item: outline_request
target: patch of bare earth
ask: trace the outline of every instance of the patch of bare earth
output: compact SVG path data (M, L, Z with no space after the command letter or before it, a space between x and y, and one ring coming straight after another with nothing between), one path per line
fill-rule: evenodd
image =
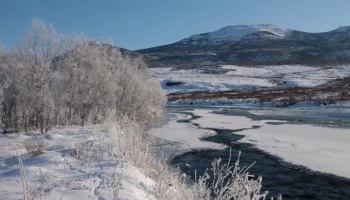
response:
M208 100L222 99L224 98L229 100L240 99L244 99L255 98L262 102L278 102L292 104L300 102L311 102L324 104L328 104L335 103L338 101L350 101L350 77L345 77L347 78L333 80L324 85L316 87L306 87L284 88L268 87L270 88L244 89L236 90L214 91L207 90L197 91L191 91L168 93L168 102L181 101Z

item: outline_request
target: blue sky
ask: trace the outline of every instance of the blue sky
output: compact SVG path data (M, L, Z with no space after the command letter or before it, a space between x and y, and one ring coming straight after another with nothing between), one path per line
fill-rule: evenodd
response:
M133 50L172 43L194 34L213 31L228 25L253 24L275 24L299 30L311 32L319 32L331 30L343 25L350 25L350 0L171 0L69 0L0 0L0 43L9 49L19 40L21 33L30 23L32 19L37 18L53 23L58 32L64 33L77 32L83 32L92 37L101 38L113 37L115 45Z

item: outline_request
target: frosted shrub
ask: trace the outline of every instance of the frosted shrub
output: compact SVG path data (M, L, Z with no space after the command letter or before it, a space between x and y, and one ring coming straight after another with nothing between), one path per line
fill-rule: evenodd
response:
M92 155L93 153L93 145L92 141L86 141L82 140L82 141L75 142L74 145L75 149L71 152L71 156L73 156L78 159L85 161L88 161Z
M186 184L187 179L186 174L181 174L181 170L178 168L172 168L167 165L164 161L157 161L153 166L154 171L150 175L153 180L157 183L152 187L152 192L157 199L178 200L210 200L210 191L206 186L199 184L194 183L192 186Z
M19 153L19 149L16 149L17 158L18 160L18 164L21 176L21 185L23 192L23 200L30 200L43 199L44 196L49 195L51 189L49 185L49 179L48 175L42 172L40 168L35 177L35 180L31 181L28 180L21 155Z
M149 147L150 145L150 138L147 132L137 123L127 117L121 117L114 122L113 122L108 125L108 131L100 137L100 143L104 144L105 147L109 147L105 150L109 153L107 154L112 154L118 161L123 162L127 162L132 165L141 169L145 169L149 166L152 159L152 155Z
M44 150L47 144L44 138L44 137L33 136L35 137L28 139L23 142L24 146L28 153L32 155L32 156L36 156L44 153Z
M152 177L156 182L153 192L158 199L177 200L224 200L260 200L265 199L268 192L261 192L262 184L262 178L260 175L256 180L254 175L250 175L248 171L250 167L239 167L239 157L234 165L230 165L231 159L231 152L230 155L230 159L227 164L223 164L221 159L215 159L212 163L212 167L206 171L202 176L197 177L196 173L195 181L190 185L186 184L186 175L184 174L179 177L180 171L178 168L171 168L164 162L157 162L154 167L156 174ZM277 199L282 200L282 195L278 195ZM212 174L207 171L210 170Z
M249 174L248 169L251 167L245 167L241 168L239 165L239 161L240 153L238 158L234 165L230 165L231 157L231 152L230 154L230 158L227 164L223 164L220 158L213 161L211 170L213 171L213 179L210 186L212 192L215 199L219 200L240 199L244 199L255 200L264 199L267 194L267 191L261 194L260 194L262 179L261 175L256 179L254 179L255 176Z

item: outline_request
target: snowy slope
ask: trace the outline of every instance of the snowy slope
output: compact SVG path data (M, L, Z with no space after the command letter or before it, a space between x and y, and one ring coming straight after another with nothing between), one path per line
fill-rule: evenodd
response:
M262 24L264 25L239 25L227 26L216 31L208 33L193 35L181 41L184 42L196 40L203 40L201 39L207 40L210 42L233 41L237 41L241 39L242 37L252 33L262 32L263 31L269 32L276 35L278 37L288 37L292 30L287 28L281 27L281 26Z

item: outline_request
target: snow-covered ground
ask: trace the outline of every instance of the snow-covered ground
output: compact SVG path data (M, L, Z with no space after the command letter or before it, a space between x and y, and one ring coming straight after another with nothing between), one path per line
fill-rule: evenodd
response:
M23 141L31 137L23 134L14 134L0 135L0 200L15 200L23 198L20 172L16 155L16 148L21 153L26 173L30 184L34 186L43 188L42 199L63 200L84 199L104 200L113 199L113 193L112 186L116 181L120 180L118 199L134 199L138 200L149 199L153 199L148 192L154 182L143 174L136 168L127 164L122 166L112 159L102 160L91 160L87 163L77 159L71 155L75 142L87 137L98 137L99 129L93 128L84 129L80 128L71 128L67 129L58 129L50 132L45 137L47 144L44 154L32 157L26 154L22 146Z
M193 113L202 117L192 122L198 123L200 127L227 129L234 129L249 128L256 124L262 127L255 129L250 129L239 132L239 134L247 136L242 139L238 142L253 144L258 148L272 154L280 157L286 161L297 165L301 165L320 172L332 174L343 177L350 178L350 161L349 157L350 153L350 129L331 128L308 125L293 125L289 124L275 125L267 124L265 120L261 121L253 121L245 117L233 116L226 116L212 113L210 110L194 110Z
M210 149L215 149L219 150L227 147L226 145L214 143L213 142L201 141L200 138L216 134L216 132L214 131L199 128L189 123L178 123L177 120L189 119L190 115L176 113L172 115L171 114L169 122L168 122L160 127L154 128L148 132L155 137L160 138L166 141L169 141L170 148L163 149L163 153L165 153L170 159L175 156L180 154L186 152L193 150Z
M202 72L204 71L199 69L183 70L174 70L170 67L166 68L150 68L149 72L153 78L161 82L163 89L169 92L188 90L217 90L242 89L264 87L315 87L326 83L331 80L350 76L350 67L345 65L343 66L335 66L331 68L325 67L312 67L301 65L288 65L272 66L250 67L227 65L223 65L222 68L229 70L229 72L222 74L207 74ZM175 82L178 81L182 82L185 84L170 86L166 86L166 82Z
M268 87L275 85L267 80L263 79L246 77L234 78L229 74L206 74L202 73L202 70L184 70L172 71L172 68L150 68L149 71L153 78L161 82L162 86L166 91L171 92L186 90L221 90L234 89L249 88ZM166 82L179 81L184 82L184 84L175 86L165 86Z

